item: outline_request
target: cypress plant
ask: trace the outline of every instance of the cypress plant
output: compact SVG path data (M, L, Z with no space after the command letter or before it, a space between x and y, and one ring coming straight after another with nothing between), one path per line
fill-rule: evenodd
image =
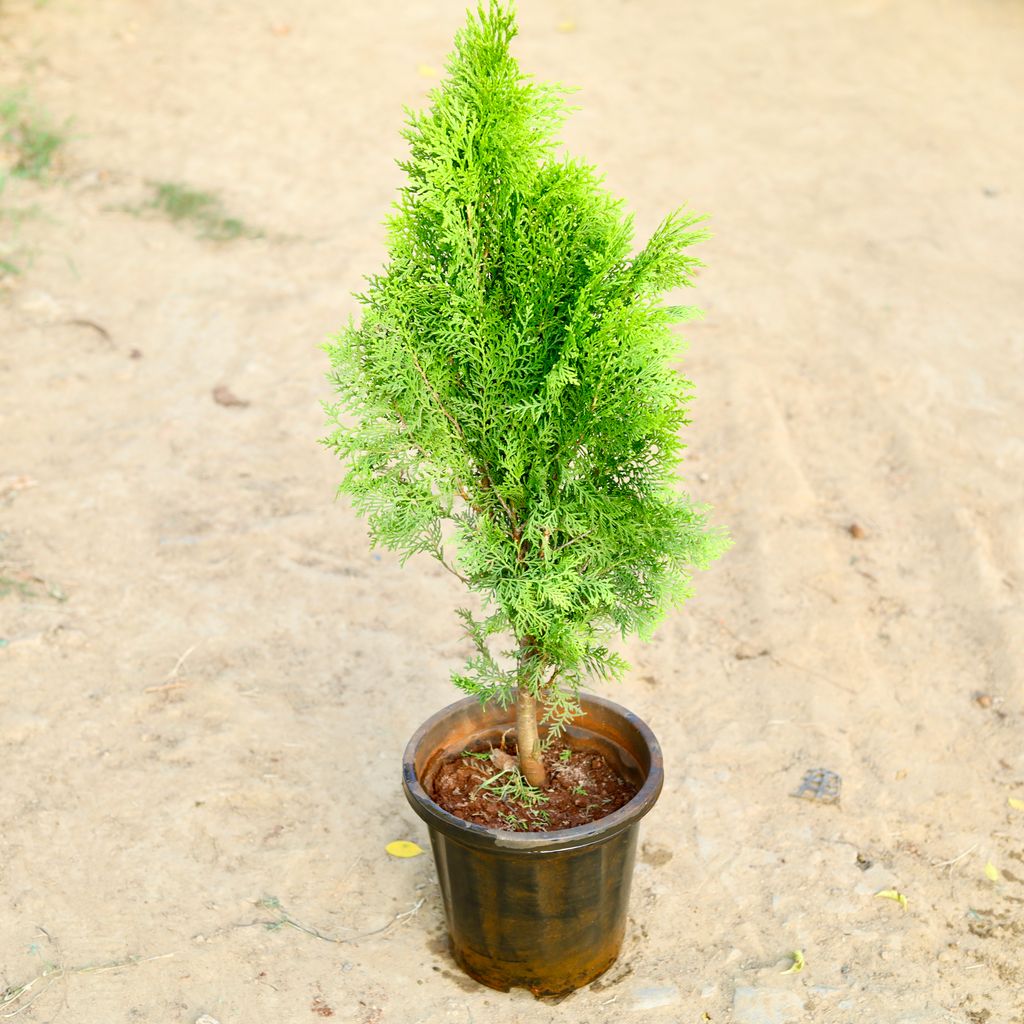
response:
M367 519L371 541L409 556L432 555L481 598L482 613L459 612L476 652L453 682L468 694L506 706L515 700L520 770L532 786L546 786L538 720L554 735L579 712L578 691L589 681L619 679L628 666L607 644L612 633L649 635L668 609L690 596L692 569L705 566L729 544L723 533L707 526L706 512L674 487L692 384L672 368L682 345L670 325L701 315L694 307L666 304L665 292L691 283L700 262L687 250L702 237L701 218L681 209L667 216L641 251L631 256L632 221L591 166L558 153L557 131L567 112L563 88L531 81L508 51L517 29L512 8L493 1L468 16L428 110L407 117L405 181L387 224L389 261L359 298L363 313L327 346L338 401L327 406L333 432L323 441L348 464L340 490Z

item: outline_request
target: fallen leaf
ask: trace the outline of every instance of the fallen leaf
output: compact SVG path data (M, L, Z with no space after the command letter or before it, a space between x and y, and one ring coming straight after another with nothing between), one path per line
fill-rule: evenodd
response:
M989 861L984 868L984 874L990 881L995 882L999 881L1001 876L997 867Z
M504 771L515 768L518 762L514 757L499 749L494 748L489 752L489 757L492 762L500 771Z
M238 398L225 384L215 387L212 393L214 399L217 404L227 407L245 407L249 405L249 401Z
M792 961L791 967L779 973L784 975L800 973L804 969L806 961L802 950L796 950L791 953Z
M1016 810L1024 810L1024 800L1013 797L1009 797L1007 802L1010 807Z
M899 903L903 910L907 910L908 906L908 901L905 895L897 890L892 889L888 889L875 893L876 897L889 899Z
M415 857L425 852L420 846L413 842L402 840L397 840L387 844L385 848L387 853L396 858L408 858Z

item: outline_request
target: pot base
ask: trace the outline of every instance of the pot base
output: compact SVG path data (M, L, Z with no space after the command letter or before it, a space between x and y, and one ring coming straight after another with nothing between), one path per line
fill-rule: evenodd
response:
M562 977L556 984L549 978L535 978L532 983L525 977L511 983L508 968L489 959L474 957L456 949L453 943L448 946L454 960L467 975L486 987L506 993L514 987L526 988L537 998L559 998L564 997L596 980L613 966L619 955L620 939L611 955L587 968L584 972ZM578 964L574 963L572 969L578 971ZM552 965L557 970L558 964Z

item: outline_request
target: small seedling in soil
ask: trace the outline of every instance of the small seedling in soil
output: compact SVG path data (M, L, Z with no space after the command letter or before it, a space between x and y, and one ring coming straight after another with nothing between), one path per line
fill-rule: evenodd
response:
M557 737L580 712L580 687L620 680L628 665L609 643L615 635L648 637L669 610L691 596L693 569L705 567L727 547L727 539L707 523L707 511L678 490L676 478L692 385L674 369L682 346L671 325L700 316L694 307L669 304L667 293L691 285L700 263L688 250L704 236L702 217L682 208L668 215L640 251L632 251L633 223L594 168L559 151L558 129L568 112L562 87L538 83L521 71L509 48L517 29L510 8L495 1L470 14L428 110L408 116L404 185L388 223L388 261L359 298L364 312L327 346L338 401L326 409L334 430L324 441L348 466L340 490L367 519L372 542L400 552L403 563L419 552L433 557L467 587L482 610L459 611L475 653L452 681L469 695L515 708L519 787L550 793L556 785L541 733ZM454 770L467 772L466 758L455 758Z
M572 756L572 752L567 748L559 754L559 760L564 763L566 763L570 760Z

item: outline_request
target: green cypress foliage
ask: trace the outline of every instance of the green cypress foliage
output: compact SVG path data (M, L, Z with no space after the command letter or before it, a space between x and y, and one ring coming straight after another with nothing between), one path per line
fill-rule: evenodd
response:
M438 559L483 599L483 616L460 612L477 653L452 680L467 693L508 704L517 685L541 699L547 721L556 729L578 710L576 691L589 680L619 678L628 665L606 645L612 633L648 635L668 610L691 595L691 572L720 555L729 542L673 484L691 384L671 368L682 346L669 325L701 315L694 307L665 305L664 292L690 283L700 263L687 249L702 237L698 216L680 210L668 216L639 253L631 256L632 219L603 187L593 167L558 154L556 133L567 111L561 87L532 82L508 52L516 30L512 10L494 1L467 19L428 111L408 116L406 181L388 223L389 262L360 298L364 313L327 346L338 402L327 407L334 431L324 440L348 465L340 490L367 519L372 541L409 556L422 551Z

